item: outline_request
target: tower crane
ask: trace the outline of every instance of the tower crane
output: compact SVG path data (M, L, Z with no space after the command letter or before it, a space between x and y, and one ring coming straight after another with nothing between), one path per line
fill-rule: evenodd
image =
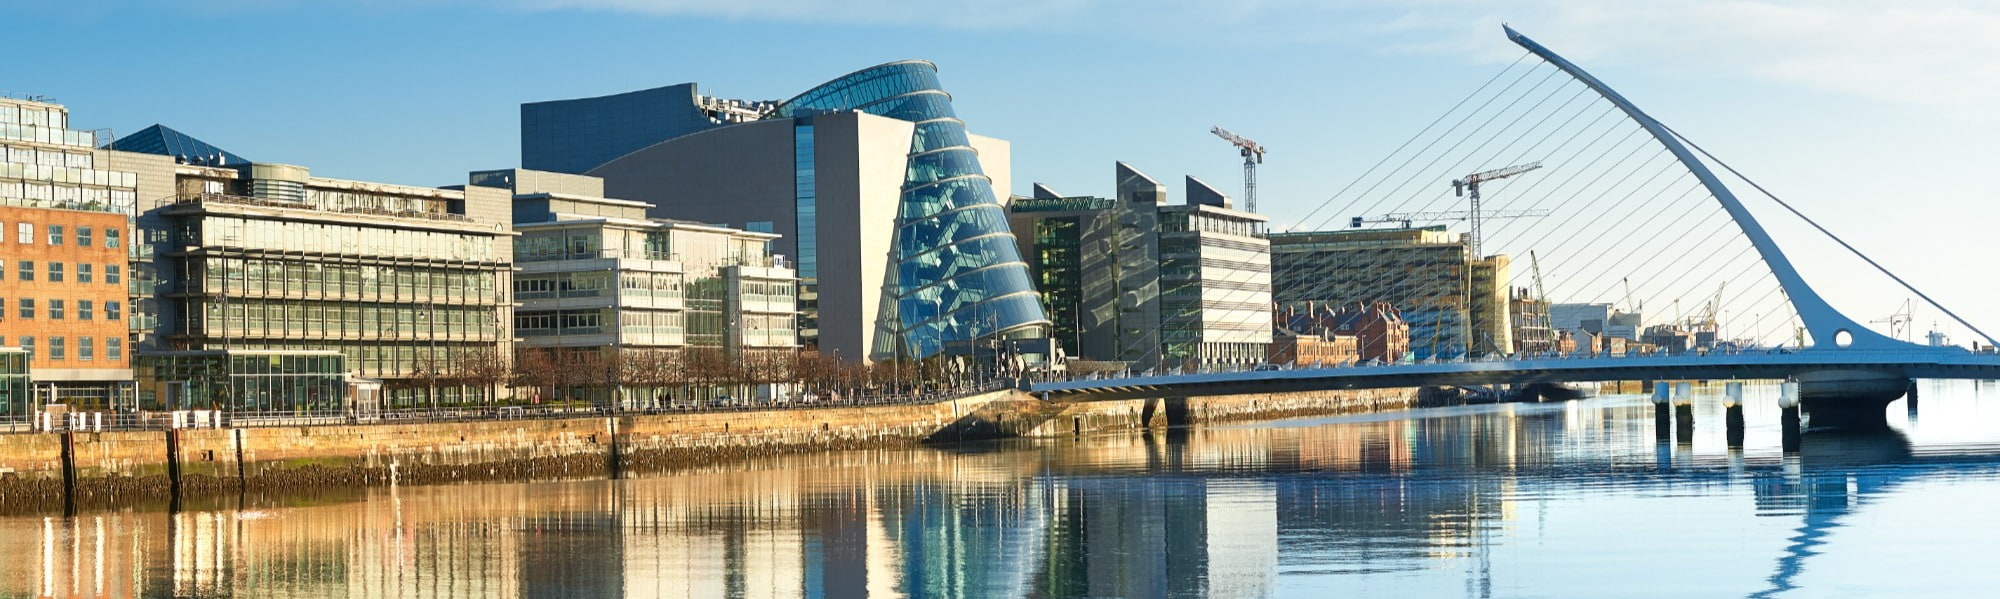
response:
M1542 276L1535 250L1530 250L1530 263L1533 280L1533 300L1537 305L1539 312L1539 326L1548 337L1541 349L1545 351L1555 348L1557 337L1552 325L1552 321L1550 312L1551 306L1545 294Z
M1909 331L1909 327L1913 318L1913 301L1906 299L1899 310L1882 319L1870 320L1871 324L1889 324L1890 336L1897 339L1905 339Z
M1233 133L1218 126L1211 127L1211 133L1235 146L1244 160L1244 198L1247 212L1256 212L1255 167L1263 161L1265 148L1256 142Z
M1441 212L1419 212L1393 213L1375 216L1362 216L1352 217L1350 221L1351 228L1360 228L1368 224L1389 223L1399 223L1405 228L1409 228L1415 221L1449 221L1466 220L1472 213L1465 211L1443 211ZM1543 209L1533 210L1512 210L1488 212L1482 216L1486 219L1537 218L1550 215L1551 211Z
M1479 172L1451 181L1455 194L1461 196L1469 195L1470 229L1470 249L1475 258L1481 257L1482 225L1480 183L1507 178L1541 168L1540 160L1535 162Z

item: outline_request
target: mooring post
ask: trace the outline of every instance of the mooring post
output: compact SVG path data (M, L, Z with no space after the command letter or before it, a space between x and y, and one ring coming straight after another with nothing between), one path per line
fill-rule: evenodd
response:
M1727 446L1733 448L1739 448L1743 446L1745 425L1743 413L1743 382L1728 382L1725 388L1726 399L1725 404L1725 421Z
M1654 382L1653 387L1653 394L1652 399L1655 411L1656 439L1662 441L1668 440L1671 435L1672 424L1671 417L1671 407L1669 401L1670 384L1666 382Z
M1799 450L1801 437L1800 399L1800 387L1798 381L1785 381L1781 386L1779 405L1781 409L1782 449L1787 452L1795 452Z

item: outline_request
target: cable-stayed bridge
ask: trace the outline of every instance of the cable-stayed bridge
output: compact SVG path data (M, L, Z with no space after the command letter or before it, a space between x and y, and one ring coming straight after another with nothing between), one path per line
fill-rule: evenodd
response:
M1552 210L1562 217L1486 225L1487 248L1556 257L1545 269L1558 273L1555 295L1580 301L1601 301L1623 283L1627 302L1679 303L1673 293L1715 293L1704 317L1715 327L1717 312L1749 318L1731 326L1747 335L1724 349L1675 355L1610 356L1608 352L1431 350L1413 363L1204 372L1201 368L1161 369L1144 374L1029 384L1027 389L1052 399L1095 400L1339 389L1672 379L1799 379L1807 407L1877 408L1901 395L1912 378L2000 379L2000 355L1953 346L1919 345L1874 331L1835 309L1802 275L1772 235L1707 162L1711 161L1770 201L1765 214L1790 214L1990 344L2000 344L1800 212L1655 119L1593 75L1509 27L1505 35L1527 53L1428 127L1392 155L1307 216L1326 215L1320 223L1344 221L1348 215L1419 212L1451 207L1453 193L1432 182L1498 165L1550 162L1549 176L1488 189L1487 204L1496 209ZM1506 280L1511 288L1526 288L1517 275ZM1341 301L1378 301L1386 298L1348 297ZM1640 294L1630 290L1633 277L1640 279ZM1721 289L1737 293L1725 305Z

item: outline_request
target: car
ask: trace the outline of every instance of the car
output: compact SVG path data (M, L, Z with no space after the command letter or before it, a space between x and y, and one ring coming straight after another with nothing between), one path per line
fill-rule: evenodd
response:
M1278 365L1265 363L1253 366L1252 371L1258 372L1273 371L1277 371L1281 369Z

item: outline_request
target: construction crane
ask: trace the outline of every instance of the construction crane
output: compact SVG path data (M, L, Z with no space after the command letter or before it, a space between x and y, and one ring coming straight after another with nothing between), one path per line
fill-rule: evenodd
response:
M1256 213L1255 167L1263 161L1265 148L1256 142L1233 133L1218 126L1213 126L1211 133L1235 146L1244 160L1244 196L1246 211Z
M1634 313L1639 313L1643 311L1643 302L1635 303L1629 282L1629 277L1621 279L1624 288L1626 308Z
M1422 212L1394 213L1375 216L1362 216L1352 217L1350 221L1351 228L1360 228L1369 224L1400 223L1402 227L1409 228L1415 221L1455 221L1468 219L1472 213L1465 211L1446 211L1442 212ZM1552 211L1541 209L1526 210L1493 211L1483 215L1485 219L1537 218L1550 215Z
M1539 267L1538 258L1534 250L1530 250L1530 262L1534 295L1533 299L1539 309L1540 322L1538 323L1548 336L1547 343L1543 350L1555 349L1558 336L1552 327L1551 306L1545 294L1541 271Z
M1540 161L1475 173L1452 181L1455 194L1461 196L1469 195L1470 229L1470 249L1475 259L1485 256L1481 253L1482 225L1480 183L1507 178L1541 168Z
M1913 300L1906 299L1899 310L1884 318L1872 320L1871 324L1879 323L1889 325L1889 331L1892 338L1908 340L1906 338L1913 316Z

